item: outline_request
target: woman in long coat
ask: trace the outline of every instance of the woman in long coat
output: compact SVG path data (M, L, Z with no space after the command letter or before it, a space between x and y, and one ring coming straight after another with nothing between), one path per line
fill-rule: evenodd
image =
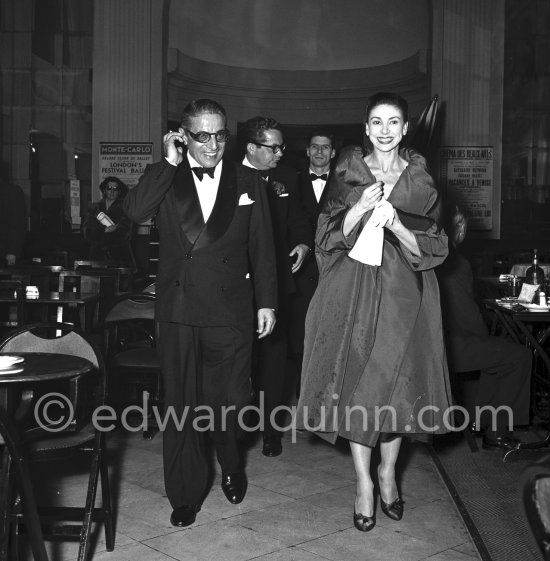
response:
M423 157L411 149L398 149L408 127L408 108L404 99L394 94L380 93L370 99L366 110L365 131L373 147L366 155L360 147L349 147L342 152L331 180L325 208L319 218L316 240L316 255L320 272L319 284L310 306L307 317L301 393L298 408L298 427L313 431L333 444L339 435L349 440L357 476L354 524L360 531L370 531L375 525L373 482L370 472L371 449L380 441L381 462L377 471L382 511L391 518L400 520L404 511L395 480L395 466L403 435L446 433L449 422L445 414L450 402L450 389L443 340L438 286L433 268L443 262L448 253L447 238L439 225L439 197ZM362 258L364 251L375 254L378 243L381 257L377 264L364 264L377 259L376 254Z
M135 270L136 264L131 245L132 232L133 228L132 221L127 217L122 208L122 202L127 192L127 186L117 177L106 177L99 186L103 198L89 207L86 218L82 226L83 235L90 245L89 259L100 261L113 261L127 266ZM104 223L97 217L101 213L105 214L110 224Z

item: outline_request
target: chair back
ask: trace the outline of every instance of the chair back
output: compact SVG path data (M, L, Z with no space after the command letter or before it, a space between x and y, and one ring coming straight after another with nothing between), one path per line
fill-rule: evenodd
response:
M101 286L101 277L95 275L91 275L75 272L77 271L64 271L59 276L58 292L76 292L100 294Z
M144 292L120 294L111 304L103 320L104 330L104 350L107 356L125 349L134 345L156 347L155 308L156 297L154 293Z
M89 416L97 406L104 404L106 399L106 371L102 354L93 341L78 330L72 324L49 322L45 322L25 326L15 330L6 336L0 343L0 351L13 353L24 352L31 352L54 353L76 356L89 360L97 371L97 376L84 375L69 380L68 396L74 409L74 418L67 430L77 431L89 421Z

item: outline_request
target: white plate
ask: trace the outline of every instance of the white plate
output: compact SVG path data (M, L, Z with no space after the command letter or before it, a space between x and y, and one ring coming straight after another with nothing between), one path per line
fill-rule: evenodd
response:
M532 311L542 311L540 312L550 311L550 306L539 306L538 304L528 303L519 302L522 306Z
M18 356L14 355L0 355L0 369L10 368L11 367L15 364L22 362L24 360L23 357Z

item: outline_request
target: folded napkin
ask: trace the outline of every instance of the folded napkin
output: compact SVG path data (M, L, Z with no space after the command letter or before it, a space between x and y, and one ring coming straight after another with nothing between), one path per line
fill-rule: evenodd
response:
M519 302L524 302L529 303L533 302L534 297L536 293L540 286L539 284L531 284L523 283L518 299Z
M380 266L382 262L384 235L383 227L388 223L392 224L394 215L394 207L387 200L382 200L377 204L355 243L349 254L350 257L362 263L373 266Z

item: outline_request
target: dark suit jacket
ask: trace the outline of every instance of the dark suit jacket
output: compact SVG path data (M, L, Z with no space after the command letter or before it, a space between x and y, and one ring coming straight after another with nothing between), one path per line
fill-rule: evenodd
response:
M253 321L253 294L257 308L277 308L276 270L271 222L266 196L257 173L233 162L224 161L216 201L211 215L205 225L189 161L185 158L177 168L164 160L149 167L140 180L137 186L130 190L124 201L124 210L133 221L141 222L155 215L159 236L159 264L156 288L157 299L156 316L158 321L173 322L199 326L235 325ZM252 204L242 204L244 199L253 200Z
M279 299L282 300L283 296L293 293L296 288L292 272L293 259L289 257L290 251L299 244L305 244L313 251L313 236L305 213L301 205L298 193L298 178L296 170L280 164L275 169L267 171L258 171L262 177L268 177L267 185L264 180L264 187L267 191L274 232L275 247L277 262L279 293Z
M328 190L328 186L326 183L319 203L317 201L310 176L308 167L302 170L299 176L299 195L302 206L307 216L312 237L315 238L318 218L324 204ZM319 273L313 247L312 251L300 270L295 275L299 295L303 296L307 299L306 309L318 283Z

